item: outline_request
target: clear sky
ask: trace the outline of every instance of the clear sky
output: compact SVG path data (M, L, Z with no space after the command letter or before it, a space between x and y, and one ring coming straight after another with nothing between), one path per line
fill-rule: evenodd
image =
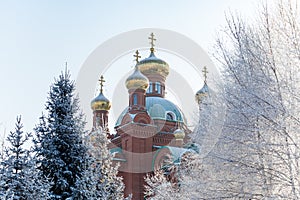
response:
M259 0L249 0L245 1L237 0L187 0L183 1L165 0L149 0L145 1L137 0L114 0L110 1L98 0L66 0L62 1L54 0L44 0L8 1L0 0L0 89L1 93L0 104L0 135L11 130L14 126L16 116L21 114L26 131L31 131L43 111L50 85L64 67L66 60L74 80L76 78L82 64L92 51L103 42L123 32L141 28L159 28L172 30L183 34L197 42L206 52L212 52L216 34L225 24L225 12L232 11L237 12L248 18L257 14L257 8Z

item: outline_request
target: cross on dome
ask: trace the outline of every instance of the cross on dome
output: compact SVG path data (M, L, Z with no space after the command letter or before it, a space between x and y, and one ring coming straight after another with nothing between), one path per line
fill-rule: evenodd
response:
M102 74L99 80L100 82L100 93L103 93L103 84L105 81L103 76Z
M207 68L208 67L204 66L203 70L202 70L204 78L204 82L206 83L207 79L207 75L208 73Z
M155 47L154 42L155 41L157 40L154 38L154 33L152 33L151 32L150 37L147 38L150 40L151 48L150 49L153 54L154 51L154 45Z
M141 58L140 54L139 56L139 51L137 49L135 53L137 54L133 55L136 59L134 60L138 63L139 62L139 58Z

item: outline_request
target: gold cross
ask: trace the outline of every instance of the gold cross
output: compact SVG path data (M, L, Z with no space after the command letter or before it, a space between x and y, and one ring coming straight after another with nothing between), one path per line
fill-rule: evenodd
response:
M138 59L142 57L140 56L139 55L139 51L137 49L135 53L137 53L133 56L136 58L135 60L138 64L139 60Z
M155 41L157 40L154 38L154 33L152 33L151 32L150 37L147 38L150 39L151 48L150 49L153 54L154 51L154 45L155 47L154 42Z
M103 76L102 74L99 80L100 82L100 93L103 93L103 84L105 81Z
M207 68L208 67L204 66L203 70L202 70L204 78L204 82L206 83L207 79L207 75L208 73Z

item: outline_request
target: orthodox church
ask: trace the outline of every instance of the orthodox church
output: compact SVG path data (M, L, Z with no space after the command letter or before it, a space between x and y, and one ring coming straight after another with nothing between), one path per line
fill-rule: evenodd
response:
M165 98L166 88L165 82L169 72L169 65L164 60L157 58L155 54L154 43L155 40L153 32L149 38L151 46L149 57L139 61L140 56L138 50L134 56L136 61L135 68L130 76L126 80L125 85L128 91L128 106L120 115L115 124L115 128L116 134L112 135L107 128L109 111L111 107L111 102L103 95L103 75L100 79L100 93L92 100L91 105L93 112L93 124L94 128L100 126L106 131L111 142L109 147L111 152L115 153L115 161L120 163L119 176L122 176L125 186L125 196L132 194L134 200L140 199L144 199L144 177L158 168L162 167L164 161L167 155L171 156L173 162L176 164L180 163L180 159L186 152L193 151L187 147L190 131L187 126L185 116L179 107ZM196 101L200 103L202 98L206 96L208 91L206 80L204 87L196 93Z

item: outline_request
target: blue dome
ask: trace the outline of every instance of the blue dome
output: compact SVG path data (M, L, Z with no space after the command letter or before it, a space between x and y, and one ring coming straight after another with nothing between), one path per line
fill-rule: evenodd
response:
M168 121L180 122L185 123L185 118L180 108L170 101L166 99L159 97L146 97L146 108L148 112L152 119L160 119ZM120 115L116 122L115 127L119 126L125 114L127 113L128 107L120 114Z

